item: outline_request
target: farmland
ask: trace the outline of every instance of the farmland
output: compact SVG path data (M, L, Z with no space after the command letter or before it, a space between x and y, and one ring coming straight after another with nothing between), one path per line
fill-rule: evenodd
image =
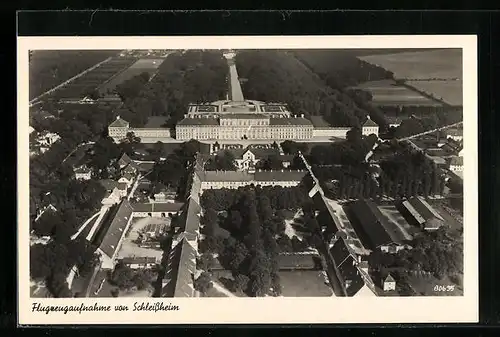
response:
M51 98L56 99L80 99L93 94L100 85L122 70L128 68L137 59L133 58L122 58L116 57L71 82L67 85L53 93Z
M463 85L461 80L450 80L448 81L407 81L406 84L412 87L421 92L425 93L438 99L450 105L455 106L462 106L462 87Z
M48 90L58 85L109 57L117 54L117 51L110 50L90 51L86 51L64 50L60 51L48 50L32 51L30 55L29 76L29 96L30 100L38 96Z
M462 57L461 50L457 49L440 49L442 50L419 51L380 55L361 56L360 59L371 64L385 69L393 73L395 79L412 80L439 80L462 79Z
M100 95L105 94L115 89L117 85L118 85L144 72L148 73L151 76L163 62L165 58L141 58L134 63L128 68L117 74L101 85L99 86L98 90Z
M442 104L437 101L424 96L418 92L410 89L405 86L396 84L396 82L392 80L383 80L379 81L372 81L361 84L354 88L367 91L372 95L372 104L380 107L404 105L409 106L413 105L418 106L441 106Z

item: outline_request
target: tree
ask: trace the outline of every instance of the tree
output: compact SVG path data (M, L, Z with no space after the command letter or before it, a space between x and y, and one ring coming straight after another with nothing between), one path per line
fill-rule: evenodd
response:
M213 287L213 282L211 281L211 277L209 273L207 272L203 272L198 278L194 280L194 287L195 289L205 295L207 291Z
M246 291L248 286L249 280L248 276L247 276L243 274L237 274L234 279L234 283L235 291L241 291L245 292Z
M131 288L135 285L134 274L132 269L124 264L118 263L112 273L109 281L114 285L116 285L119 289L123 290L127 290Z
M249 271L250 279L249 283L250 289L250 293L255 297L260 297L266 295L269 291L271 283L270 266L270 261L266 254L262 251L258 250L254 250L251 254L250 268Z
M259 162L259 167L264 170L278 170L283 169L283 164L278 155L271 155L266 158L263 161Z
M122 143L134 144L138 144L142 141L141 140L140 138L136 136L134 132L127 132L126 137L123 141L122 139Z
M215 156L215 158L210 159L206 164L206 165L205 169L211 171L215 170L232 171L236 170L235 159L233 154L227 150L225 150Z
M211 271L214 266L215 266L216 262L216 260L213 255L209 253L204 253L206 254L202 254L198 260L197 266L198 268L199 269L207 271Z
M361 129L356 127L349 130L346 135L346 139L350 142L357 142L362 140L362 134Z

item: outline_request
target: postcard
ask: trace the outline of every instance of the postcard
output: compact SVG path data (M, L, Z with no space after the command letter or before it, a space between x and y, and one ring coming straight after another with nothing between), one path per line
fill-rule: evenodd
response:
M19 325L109 324L374 323L441 323L478 321L477 39L474 35L432 36L360 36L18 37L18 277Z

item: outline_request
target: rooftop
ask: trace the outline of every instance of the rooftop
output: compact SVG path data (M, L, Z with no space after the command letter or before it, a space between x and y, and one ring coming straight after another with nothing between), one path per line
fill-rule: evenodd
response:
M463 157L457 156L453 156L455 157L452 157L450 161L450 165L459 166L463 166Z
M164 203L138 203L132 204L132 205L134 212L143 212L147 213L158 212L177 212L181 210L184 204L183 203L173 202L166 202Z
M363 244L373 250L383 245L394 243L401 244L405 239L404 235L401 231L398 226L390 222L388 218L384 216L375 204L369 200L358 200L351 205L350 209L352 214L356 217L356 221L351 223L359 225L361 230L364 235L360 235L366 241L368 241L369 245Z
M189 117L181 120L177 125L186 126L191 126L189 125L198 126L204 126L202 125L211 126L215 126L219 125L219 123L217 119L213 118L193 118Z
M156 263L156 258L154 257L125 257L120 261L124 264L137 264Z
M281 126L295 125L298 126L302 125L305 126L311 126L313 125L311 121L305 118L301 117L286 117L284 118L271 118L269 119L270 123L270 125Z
M255 113L235 113L231 114L227 114L220 117L222 119L269 119L269 117L263 114Z
M161 297L192 297L194 294L194 288L193 284L194 278L194 274L196 270L196 250L190 245L186 239L182 239L171 251L169 257L167 268L164 279L164 285L162 291Z
M244 154L249 151L255 155L256 159L264 159L270 156L275 155L279 155L279 150L278 150L274 148L254 148L248 147L244 149L224 149L219 151L218 153L222 153L226 151L230 152L235 158L236 159L242 159Z
M102 179L104 180L99 180L99 182L107 191L111 191L116 187L117 187L119 183L114 180L110 179Z
M435 218L444 221L442 217L424 198L420 197L412 197L402 203L413 215L415 211L416 213L426 221L431 220L429 219Z
M124 234L127 226L132 216L133 208L127 200L123 200L119 206L114 217L111 222L101 243L98 248L111 259L115 254L118 249L119 242Z
M369 116L368 119L366 121L363 125L363 127L378 127L378 124L377 124L372 120L371 119Z
M255 173L251 173L242 171L205 171L202 175L201 180L209 182L227 182L231 181L238 182L249 181L247 182L255 181L256 183L260 182L269 181L301 181L306 174L306 171L296 171L283 170L279 171L256 171Z
M352 296L356 294L365 284L356 265L357 261L356 256L352 255L345 242L343 238L339 238L330 249L330 253L333 259L336 266L340 273L342 278L341 282L346 286L346 291L348 296ZM349 282L349 286L347 286L347 282Z
M129 127L129 122L126 121L122 119L118 116L115 121L114 121L108 126L111 127Z

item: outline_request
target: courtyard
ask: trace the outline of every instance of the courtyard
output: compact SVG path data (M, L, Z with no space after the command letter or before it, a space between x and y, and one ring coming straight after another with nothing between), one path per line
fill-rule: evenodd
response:
M139 237L140 232L153 226L150 225L165 225L167 229L170 225L170 218L163 218L146 217L142 218L134 218L128 232L126 234L118 254L118 259L126 257L153 257L160 261L164 252L160 249L141 247L135 242Z

